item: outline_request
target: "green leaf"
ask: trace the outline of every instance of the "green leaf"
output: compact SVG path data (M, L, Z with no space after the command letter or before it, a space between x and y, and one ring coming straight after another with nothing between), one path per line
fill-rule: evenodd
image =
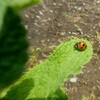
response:
M28 55L27 51L28 43L26 39L26 31L21 22L21 18L14 12L12 8L7 8L7 12L4 18L4 22L6 23L3 23L2 30L0 32L0 88L2 88L9 84L14 80L19 77L24 69L26 61L27 61Z
M4 20L5 13L7 12L7 8L10 7L14 10L18 12L23 9L31 5L34 5L42 2L42 0L0 0L0 31Z
M39 3L42 0L0 0L0 89L5 87L11 83L19 77L23 71L25 67L25 64L28 58L27 47L28 49L28 43L26 37L26 31L24 27L23 26L22 21L19 15L19 11L26 7L30 5Z
M62 88L58 88L55 92L50 95L49 96L47 99L48 100L68 100L68 98L65 92Z
M22 9L27 7L31 5L35 5L39 3L42 3L42 0L12 0L11 4L10 2L10 6L11 6L17 10L18 12L18 10L22 10Z
M49 56L47 60L33 68L28 72L24 75L23 76L18 82L11 87L6 96L5 95L6 100L21 100L20 98L24 97L24 96L27 92L27 96L23 99L26 100L39 100L39 98L44 100L48 100L48 98L50 98L55 97L57 89L64 84L64 81L75 75L80 74L78 73L82 72L82 66L88 62L89 62L92 57L93 52L92 51L92 47L89 41L88 41L81 39L76 39L78 40L73 40L69 42L64 43L60 45L56 48L51 56ZM28 87L27 85L23 85L26 87L22 87L23 80L24 81L28 79L32 79L34 83L34 85L31 89L31 90L26 92L25 94L19 92L27 89L24 88ZM83 41L86 42L87 46L86 50L84 51L79 51L74 48L75 43L79 41ZM27 82L27 81L23 83L26 84ZM30 88L32 84L33 86L33 82L30 86ZM21 86L18 88L16 87ZM56 100L56 97L55 99L52 100ZM55 95L52 95L53 94Z

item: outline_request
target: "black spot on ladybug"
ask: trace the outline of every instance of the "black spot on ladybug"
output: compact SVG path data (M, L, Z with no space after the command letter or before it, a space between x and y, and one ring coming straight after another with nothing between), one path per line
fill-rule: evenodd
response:
M83 48L82 46L81 49Z
M82 45L85 46L85 44Z

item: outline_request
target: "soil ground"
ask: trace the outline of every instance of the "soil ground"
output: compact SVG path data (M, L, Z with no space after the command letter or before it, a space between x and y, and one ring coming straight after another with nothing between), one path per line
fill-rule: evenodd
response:
M89 40L93 45L94 53L92 60L87 64L85 65L83 69L83 73L82 73L78 75L74 78L72 79L77 79L75 82L71 81L71 79L66 82L65 82L64 86L66 89L66 93L68 93L69 99L70 100L100 100L100 0L44 0L44 3L36 6L33 6L27 9L22 12L22 16L24 21L25 26L28 31L28 38L30 42L30 58L28 64L28 70L32 67L41 62L45 60L52 52L56 46L63 42L68 41L75 38L75 37L82 38Z

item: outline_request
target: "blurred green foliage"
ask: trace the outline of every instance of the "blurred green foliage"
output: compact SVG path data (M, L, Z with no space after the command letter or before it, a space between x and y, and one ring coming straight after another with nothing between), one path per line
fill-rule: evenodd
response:
M21 22L21 18L15 13L14 12L10 7L9 9L8 7L7 12L4 18L4 22L2 26L2 30L0 32L0 88L2 88L9 84L14 80L19 77L24 69L26 61L27 61L28 57L27 49L28 47L28 43L26 39L26 31Z
M39 3L41 0L9 0L0 0L0 8L1 12L0 17L0 89L4 88L13 82L18 78L22 75L21 74L25 68L25 64L28 58L27 47L28 49L28 42L26 38L26 30L23 25L22 22L22 21L19 15L20 10L21 10L26 7L30 5Z

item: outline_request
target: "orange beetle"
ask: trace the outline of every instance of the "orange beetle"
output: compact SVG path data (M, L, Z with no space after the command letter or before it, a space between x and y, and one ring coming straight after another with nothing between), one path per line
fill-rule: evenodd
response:
M74 47L79 50L83 50L82 51L86 49L87 45L85 42L81 41L77 42L74 46Z

